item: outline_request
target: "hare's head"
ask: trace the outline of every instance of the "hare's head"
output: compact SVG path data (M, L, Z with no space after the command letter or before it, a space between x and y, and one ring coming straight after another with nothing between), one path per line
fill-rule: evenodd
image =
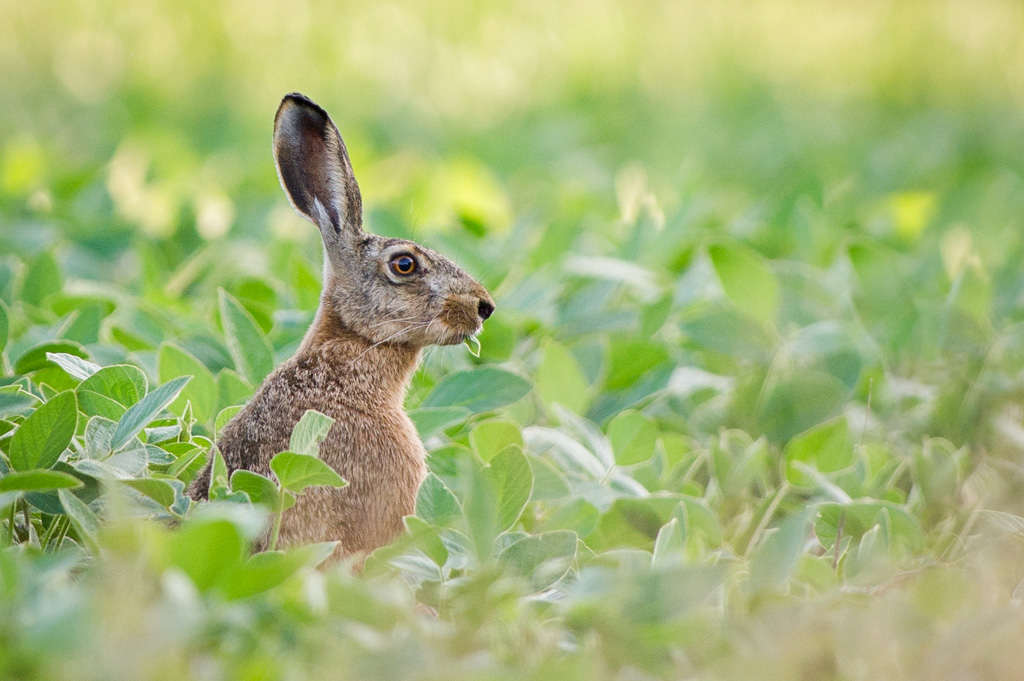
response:
M325 110L298 93L285 96L275 117L274 154L280 181L296 211L319 227L325 250L323 306L329 306L346 328L375 343L387 342L417 346L456 344L479 332L495 305L485 288L444 256L408 240L376 236L362 230L361 196L343 140Z

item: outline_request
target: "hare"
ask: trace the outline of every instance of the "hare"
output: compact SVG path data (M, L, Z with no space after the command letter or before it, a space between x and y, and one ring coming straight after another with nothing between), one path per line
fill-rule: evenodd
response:
M217 443L230 471L243 468L272 478L269 463L274 455L288 448L291 431L307 409L315 409L336 419L320 449L320 457L350 483L344 488L310 487L283 517L279 537L282 545L339 540L334 559L350 558L358 564L370 552L394 539L403 529L403 516L413 514L417 490L425 475L425 450L402 405L407 388L424 346L457 344L479 332L496 307L487 290L450 260L409 240L376 236L363 231L361 197L344 142L325 110L306 97L296 93L285 96L275 116L273 143L278 177L295 210L319 228L324 248L323 292L316 315L296 354L267 376L248 404L225 427ZM209 463L190 485L188 493L196 501L209 495L210 467ZM266 548L266 538L256 548Z

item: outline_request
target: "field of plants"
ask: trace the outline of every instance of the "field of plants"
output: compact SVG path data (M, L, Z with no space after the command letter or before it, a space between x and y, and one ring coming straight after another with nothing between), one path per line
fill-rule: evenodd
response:
M346 3L254 0L62 0L0 3L0 471L0 678L89 680L466 679L988 680L1021 678L1024 654L1024 9L1011 0L717 3L600 0ZM287 92L305 92L333 114L351 155L372 232L414 239L451 257L492 291L498 307L474 349L460 346L427 350L405 403L429 452L429 473L400 540L371 554L359 576L343 565L318 569L331 544L252 553L251 544L311 485L344 483L316 457L330 419L308 412L270 478L214 470L213 501L194 503L183 493L221 430L270 371L295 351L319 301L322 252L316 229L293 214L275 176L270 143L274 110Z

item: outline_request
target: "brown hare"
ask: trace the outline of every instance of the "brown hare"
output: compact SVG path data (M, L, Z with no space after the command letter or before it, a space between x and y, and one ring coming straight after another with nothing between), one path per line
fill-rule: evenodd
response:
M344 142L324 109L298 93L284 97L275 118L273 143L276 165L281 184L297 212L317 226L324 244L323 292L315 318L295 355L266 377L250 401L223 430L217 443L229 470L246 469L272 478L270 459L288 447L291 431L307 409L314 409L336 419L320 449L320 457L350 483L344 488L310 487L284 516L279 534L282 545L322 541L341 541L334 557L357 560L396 537L403 529L403 516L414 513L416 493L425 473L425 450L409 417L403 412L403 399L423 346L457 344L479 332L495 306L486 289L447 258L410 241L373 235L362 230L361 197ZM209 464L188 488L195 500L207 497L211 474Z

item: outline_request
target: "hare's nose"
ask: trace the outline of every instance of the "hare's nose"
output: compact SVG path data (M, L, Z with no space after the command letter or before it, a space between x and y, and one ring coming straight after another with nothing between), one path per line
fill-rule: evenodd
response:
M492 314L495 308L492 302L482 299L480 299L478 305L478 313L482 320L487 320Z

